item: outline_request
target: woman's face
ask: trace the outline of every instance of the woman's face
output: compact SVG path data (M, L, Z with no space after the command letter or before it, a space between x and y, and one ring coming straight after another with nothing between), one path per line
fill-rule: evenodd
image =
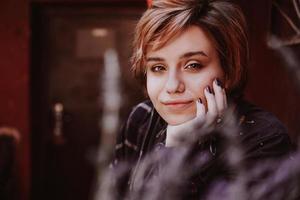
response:
M155 108L162 118L170 125L175 125L183 123L194 118L196 114L196 106L195 101L201 98L206 105L206 100L204 97L204 91L205 87L210 86L212 89L212 83L215 78L219 78L224 84L224 73L221 67L218 55L209 36L204 30L197 26L191 26L184 31L183 33L176 37L161 48L157 50L148 49L148 52L146 56L147 86L147 92Z

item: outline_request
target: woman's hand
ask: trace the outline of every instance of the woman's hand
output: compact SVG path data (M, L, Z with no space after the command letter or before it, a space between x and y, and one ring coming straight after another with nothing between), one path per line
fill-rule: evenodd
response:
M204 94L206 99L207 105L207 112L203 103L200 98L196 103L196 108L197 110L195 118L182 124L173 126L172 125L168 125L167 129L166 146L177 146L179 142L179 138L182 138L186 132L194 127L195 123L197 123L197 126L206 127L214 125L220 121L224 111L227 107L227 100L225 90L222 86L222 84L217 78L213 82L213 92L209 85L204 90Z

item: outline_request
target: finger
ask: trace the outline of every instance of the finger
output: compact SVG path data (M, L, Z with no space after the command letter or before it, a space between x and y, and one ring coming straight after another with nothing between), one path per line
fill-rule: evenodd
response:
M200 99L196 101L196 107L197 111L196 112L196 117L199 118L205 118L205 107L201 98L198 98Z
M214 95L212 90L209 85L205 89L204 93L207 101L207 108L206 119L206 123L210 124L214 121L218 114L217 106L216 104L215 95Z
M224 99L226 99L226 96L223 89L221 81L217 78L213 81L213 87L215 94L215 98L216 102L217 110L219 116L222 115L223 112L226 107L225 105L226 103Z

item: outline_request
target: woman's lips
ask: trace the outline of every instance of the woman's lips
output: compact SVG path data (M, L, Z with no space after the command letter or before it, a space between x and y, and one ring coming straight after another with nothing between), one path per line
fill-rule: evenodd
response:
M186 108L190 106L194 101L191 100L187 101L166 101L161 103L169 109L176 110L181 110Z

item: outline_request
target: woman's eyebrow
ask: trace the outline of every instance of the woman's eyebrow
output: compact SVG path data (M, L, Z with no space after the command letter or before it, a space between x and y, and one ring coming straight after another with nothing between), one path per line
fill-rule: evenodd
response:
M196 51L194 52L188 52L184 54L181 56L180 55L180 59L187 58L195 55L199 55L207 57L209 56L202 51Z
M202 51L196 51L194 52L189 52L185 53L179 57L181 58L179 59L182 59L190 57L197 55L199 55L203 56L208 57L207 54L206 54ZM160 57L147 57L146 60L147 62L154 61L164 61L164 59Z
M159 57L147 57L146 60L147 62L152 61L164 61L164 59Z

